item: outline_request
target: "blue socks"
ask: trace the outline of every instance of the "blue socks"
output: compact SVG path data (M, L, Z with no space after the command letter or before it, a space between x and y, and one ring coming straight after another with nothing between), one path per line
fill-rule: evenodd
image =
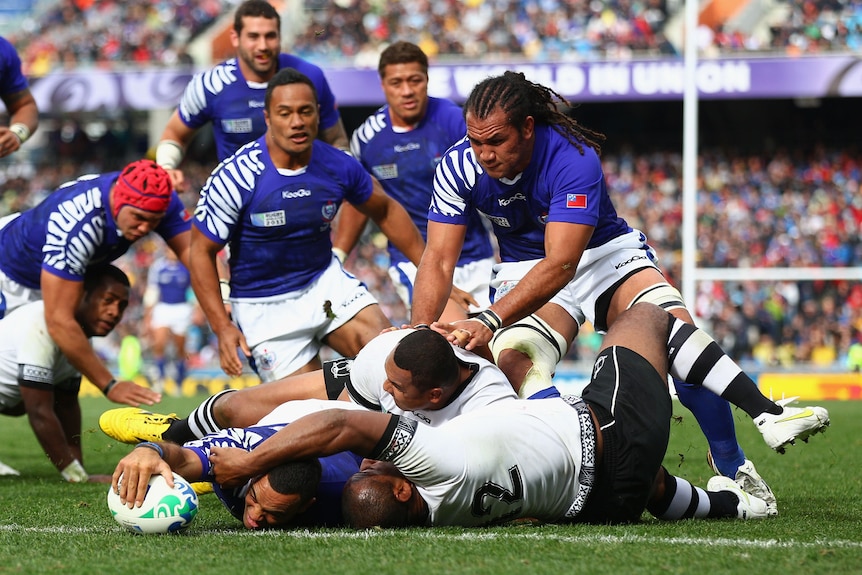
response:
M744 465L745 455L736 438L734 421L729 403L704 387L686 383L674 378L674 384L681 403L692 412L708 442L710 451L714 462L721 474L734 479L739 466Z

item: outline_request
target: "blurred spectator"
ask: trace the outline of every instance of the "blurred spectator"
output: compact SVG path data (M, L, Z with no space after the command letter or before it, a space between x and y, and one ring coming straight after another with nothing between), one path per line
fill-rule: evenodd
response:
M848 350L846 365L849 370L857 373L862 371L862 330L853 329L852 331L854 335L854 340Z
M375 67L380 50L387 44L399 40L414 42L433 58L515 60L620 59L678 54L677 48L667 40L672 32L664 27L681 23L677 16L685 3L660 0L408 0L298 0L304 6L307 24L296 24L289 51L320 64ZM184 47L222 14L230 12L236 2L229 0L60 0L50 9L31 18L11 40L20 47L26 75L39 76L59 67L110 66L147 63L162 66L188 65L190 58ZM840 51L857 52L862 46L862 3L858 0L777 0L751 33L734 28L730 20L700 26L697 34L699 47L706 56L743 52L777 52L793 55Z
M232 3L226 0L60 0L44 13L34 14L19 32L10 37L21 53L25 74L29 76L41 76L58 67L75 68L83 66L124 66L144 63L171 66L188 64L188 56L184 48L192 38L204 30L222 14L231 10Z

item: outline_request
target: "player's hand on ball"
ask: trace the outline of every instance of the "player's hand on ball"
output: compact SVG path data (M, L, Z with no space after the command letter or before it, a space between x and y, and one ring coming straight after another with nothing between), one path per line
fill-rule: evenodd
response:
M107 492L107 504L111 514L115 521L130 531L137 534L158 534L182 532L191 524L198 512L199 504L197 495L189 483L178 474L172 474L169 486L167 480L162 475L153 475L147 484L146 495L142 505L130 508L122 502L113 487Z
M119 461L111 479L112 488L119 496L121 502L129 507L140 507L144 500L150 478L154 475L162 475L169 487L173 487L173 474L171 468L161 457L157 451L144 447L138 447Z

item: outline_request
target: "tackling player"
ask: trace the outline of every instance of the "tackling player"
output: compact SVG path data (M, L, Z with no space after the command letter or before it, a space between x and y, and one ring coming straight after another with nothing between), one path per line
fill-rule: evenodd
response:
M679 356L674 375L681 403L693 411L708 441L715 467L773 504L775 497L737 442L728 401L744 409L756 423L768 445L777 451L824 428L830 422L825 409L788 407L792 399L771 402L760 393L755 383L713 340L695 328L679 292L662 275L645 235L618 217L606 187L599 156L604 135L584 127L558 109L570 104L553 90L527 80L522 73L508 72L482 81L472 91L464 107L468 135L449 150L437 170L427 232L428 244L418 270L411 323L434 323L445 306L461 246L458 240L474 210L487 215L498 240L502 262L493 269L494 304L472 319L433 326L440 330L463 329L468 333L467 350L489 345L494 359L524 397L547 393L557 363L565 356L583 321L590 321L598 332L605 332L624 311L639 301L655 303L681 320L667 353Z
M352 527L457 526L486 526L524 517L553 522L625 523L638 521L645 508L660 519L739 517L745 519L768 517L767 503L745 492L732 480L722 476L711 478L706 491L668 473L661 465L668 443L672 410L667 385L666 341L671 335L675 319L655 305L639 304L619 317L607 335L582 399L573 397L502 401L459 416L438 427L422 425L403 416L337 409L311 414L282 429L252 452L218 447L209 452L216 479L224 485L238 484L284 461L350 450L374 460L345 486L345 520ZM424 358L410 357L409 370L421 369Z
M354 132L351 139L351 152L371 174L376 177L387 194L403 205L424 238L427 224L427 214L435 168L448 148L464 135L466 128L460 107L446 99L428 97L428 58L415 43L394 42L381 53L378 68L382 89L387 103L370 116ZM455 270L453 284L470 295L473 301L463 298L460 290L453 290L441 317L442 322L461 319L490 306L488 282L495 259L488 232L479 213L474 213L466 228L464 242ZM333 239L333 250L342 260L356 242L368 219L347 204L341 211ZM390 259L389 277L408 311L410 308L416 271L416 266L390 242L388 248Z

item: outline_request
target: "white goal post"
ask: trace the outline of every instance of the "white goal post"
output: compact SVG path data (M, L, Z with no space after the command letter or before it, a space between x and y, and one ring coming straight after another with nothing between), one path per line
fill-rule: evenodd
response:
M691 270L695 281L816 281L824 280L829 281L851 280L862 281L862 267L848 267L774 268L757 268L751 267L729 268L695 268Z
M695 81L698 56L696 42L688 40L695 38L700 6L699 0L685 0L685 24L684 61L685 79L683 109L683 135L682 258L682 276L681 289L684 301L695 302L697 293L696 281L782 281L853 280L862 281L862 267L774 268L698 268L696 264L697 184L698 122L698 107L699 97Z

